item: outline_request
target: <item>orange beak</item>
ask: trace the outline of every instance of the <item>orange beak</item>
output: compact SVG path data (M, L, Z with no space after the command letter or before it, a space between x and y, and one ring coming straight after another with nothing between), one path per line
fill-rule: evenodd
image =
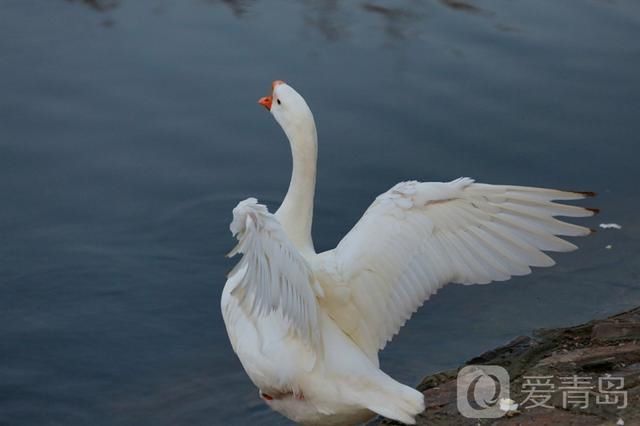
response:
M267 97L263 97L258 100L258 103L263 106L268 110L270 110L272 105L272 96L265 96Z
M270 111L272 105L273 99L273 92L277 86L285 83L281 80L276 80L272 82L272 92L270 96L263 97L258 100L258 103L263 106L268 110Z

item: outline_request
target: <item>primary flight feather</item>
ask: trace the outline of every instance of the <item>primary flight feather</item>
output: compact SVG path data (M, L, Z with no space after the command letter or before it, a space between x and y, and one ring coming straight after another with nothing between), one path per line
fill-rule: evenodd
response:
M378 353L421 305L447 283L484 284L530 273L532 267L548 267L555 263L544 251L572 251L576 246L557 236L585 236L590 229L557 220L556 216L581 217L591 216L594 210L555 202L580 199L590 194L529 187L479 184L466 177L445 183L401 182L379 196L335 249L316 254L311 237L317 151L317 135L313 116L303 97L283 81L273 81L271 95L259 100L282 126L292 149L293 171L289 189L279 209L273 215L253 197L243 201L234 209L230 230L239 242L229 255L242 254L243 258L229 274L221 300L223 317L233 348L250 378L259 389L259 395L270 407L300 424L347 425L363 423L377 414L408 424L415 424L415 416L424 410L423 394L392 379L379 369Z

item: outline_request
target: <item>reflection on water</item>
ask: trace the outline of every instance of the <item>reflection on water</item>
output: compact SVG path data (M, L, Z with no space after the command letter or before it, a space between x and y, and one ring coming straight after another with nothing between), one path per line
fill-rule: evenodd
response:
M120 0L68 0L66 1L76 3L81 3L86 5L97 11L103 12L106 11L111 10L115 8L120 4Z
M303 3L305 6L305 10L303 14L305 23L309 27L315 29L329 41L336 41L348 37L348 17L343 13L342 0L322 0L318 1L308 0Z
M61 1L19 0L0 2L0 192L3 201L0 211L0 424L22 425L283 425L288 423L264 407L230 347L218 307L225 274L234 264L224 257L234 244L228 228L233 206L252 195L276 209L289 183L290 154L281 130L256 102L276 77L290 82L306 96L316 116L319 133L319 170L313 233L317 249L333 248L377 195L402 179L447 180L469 175L479 181L596 190L600 218L580 222L595 228L600 221L621 223L622 230L605 230L578 242L580 251L556 257L558 265L506 283L484 286L449 286L432 298L380 355L384 370L405 383L415 383L426 373L449 368L530 329L580 322L640 303L640 229L638 196L640 48L636 42L640 25L640 3L634 0L599 1L345 0L77 0Z
M384 33L391 39L404 39L412 30L416 24L420 21L424 15L417 10L411 8L411 2L407 8L399 7L386 7L370 3L366 3L362 6L365 11L381 16L384 21Z
M470 3L459 0L435 0L418 2L411 0L399 1L389 5L385 2L365 1L354 9L352 5L342 0L305 0L299 3L303 6L302 16L307 27L317 30L327 41L337 41L349 37L349 28L353 25L358 23L361 18L359 11L381 17L383 24L380 28L390 40L400 40L412 35L416 35L424 21L432 12L433 7L442 6L451 10L489 17L495 15L489 11ZM209 4L226 6L236 18L244 18L257 6L258 0L204 0ZM114 9L121 4L121 0L66 0L85 4L95 10L103 12ZM512 31L514 27L506 24L497 23L494 28L503 31ZM111 26L114 22L110 19L107 26Z
M235 17L240 18L247 14L251 6L257 0L207 0L211 3L221 3L229 8L232 12Z
M462 11L472 13L478 14L483 13L487 12L473 5L473 4L457 0L439 0L442 4L454 10Z

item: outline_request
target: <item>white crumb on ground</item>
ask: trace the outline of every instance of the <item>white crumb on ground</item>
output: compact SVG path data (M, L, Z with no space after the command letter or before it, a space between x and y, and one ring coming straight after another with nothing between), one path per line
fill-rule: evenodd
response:
M606 229L621 229L622 227L621 225L614 223L602 223L598 226L601 228Z

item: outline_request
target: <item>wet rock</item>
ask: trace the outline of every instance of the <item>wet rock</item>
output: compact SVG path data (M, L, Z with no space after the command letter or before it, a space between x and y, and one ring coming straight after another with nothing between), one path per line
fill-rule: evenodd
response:
M626 321L605 321L595 325L592 331L592 339L602 342L614 342L626 340L640 340L640 324Z
M417 388L424 393L426 400L426 410L417 419L417 425L494 425L498 426L537 425L640 425L640 307L602 320L597 320L574 327L538 330L534 332L532 337L522 336L501 347L491 350L469 361L464 365L500 365L508 371L510 379L510 398L520 404L518 410L500 418L488 419L469 418L462 416L457 407L457 374L461 367L426 377ZM399 424L388 420L381 420L380 425Z

